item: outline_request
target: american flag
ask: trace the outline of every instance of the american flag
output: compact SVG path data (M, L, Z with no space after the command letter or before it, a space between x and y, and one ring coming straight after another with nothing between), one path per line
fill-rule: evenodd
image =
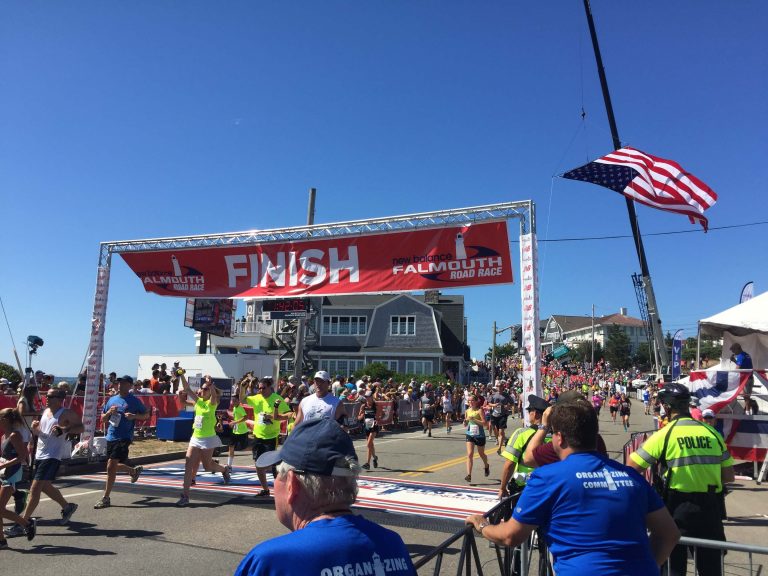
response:
M640 203L658 209L687 215L692 223L699 222L706 232L708 225L708 221L703 212L717 202L717 194L699 179L687 172L676 162L650 155L630 147L624 147L585 165L565 173L564 178L589 182L612 189Z

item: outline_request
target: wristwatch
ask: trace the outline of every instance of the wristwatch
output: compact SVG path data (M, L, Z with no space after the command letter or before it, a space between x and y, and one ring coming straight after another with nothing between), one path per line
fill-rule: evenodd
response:
M547 433L551 433L552 432L552 428L550 426L546 425L540 425L542 424L538 425L538 430L543 430Z
M490 525L490 523L486 521L482 521L479 525L477 529L477 530L482 536L483 529L488 526Z

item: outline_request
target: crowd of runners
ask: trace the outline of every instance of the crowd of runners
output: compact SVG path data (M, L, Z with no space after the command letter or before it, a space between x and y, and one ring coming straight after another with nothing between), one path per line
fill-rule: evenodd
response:
M313 378L284 377L275 383L271 377L246 374L233 386L229 410L220 410L221 389L207 376L193 390L182 368L174 366L169 381L162 366L157 382L168 382L162 392L179 394L181 401L194 411L193 430L185 458L185 475L177 506L186 507L201 464L205 472L220 473L225 483L229 483L236 452L251 448L254 464L262 454L274 450L300 422L326 417L335 420L348 431L366 436L366 452L360 463L363 471L380 466L374 440L386 429L416 424L428 438L437 430L449 434L459 427L466 438L466 482L472 482L475 451L481 459L483 476L491 476L491 466L486 450L492 438L494 449L500 456L508 441L507 430L513 427L509 418L522 418L528 402L518 379L520 365L511 359L503 359L497 366L498 379L493 382L460 385L449 381L354 378L318 371ZM65 408L69 385L47 385L43 379L38 386L28 386L19 398L18 406L0 411L0 431L3 435L0 498L0 518L13 523L3 531L5 535L35 537L34 511L42 491L62 506L61 523L67 523L78 506L67 502L53 485L59 465L83 428L78 412ZM129 465L129 449L136 425L150 416L146 406L137 398L136 383L130 376L117 377L113 374L103 380L105 399L100 420L106 432L107 480L102 497L95 503L94 509L108 508L117 474L123 473L136 483L144 468ZM629 431L632 402L626 392L626 386L637 374L613 370L601 363L592 371L552 363L542 368L543 401L552 406L564 391L576 390L589 397L598 413L608 403L612 421ZM267 474L276 470L255 466L261 485L260 498L271 495ZM654 388L648 388L644 402L645 414L661 408L654 405ZM417 420L401 421L397 409L407 404ZM227 464L220 464L213 453L226 447L228 453ZM391 417L381 422L381 403L392 407ZM12 497L15 511L5 510ZM8 546L5 539L0 537L0 547Z

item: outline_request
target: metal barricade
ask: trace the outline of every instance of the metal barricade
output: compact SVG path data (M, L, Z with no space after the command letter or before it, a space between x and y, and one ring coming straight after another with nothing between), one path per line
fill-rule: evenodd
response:
M421 420L420 407L419 401L412 401L408 399L398 400L398 422L406 427L413 425L417 425Z
M708 540L689 537L682 537L678 545L689 546L687 566L687 574L697 574L696 565L700 548L720 550L720 574L737 574L747 576L757 575L765 573L763 563L755 564L754 555L768 556L768 547L737 543L736 542ZM669 576L672 570L668 562L661 570L662 576ZM729 562L725 563L726 553L730 553ZM738 553L735 557L732 553Z

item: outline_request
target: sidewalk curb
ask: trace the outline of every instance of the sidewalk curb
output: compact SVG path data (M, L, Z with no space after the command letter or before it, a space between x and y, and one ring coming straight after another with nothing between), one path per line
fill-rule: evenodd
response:
M61 468L61 476L89 474L105 470L106 460L103 456L96 461L89 461L86 459L78 459L67 462L63 462ZM179 451L150 455L134 458L130 458L131 465L140 465L151 464L181 459L185 457L186 451Z

